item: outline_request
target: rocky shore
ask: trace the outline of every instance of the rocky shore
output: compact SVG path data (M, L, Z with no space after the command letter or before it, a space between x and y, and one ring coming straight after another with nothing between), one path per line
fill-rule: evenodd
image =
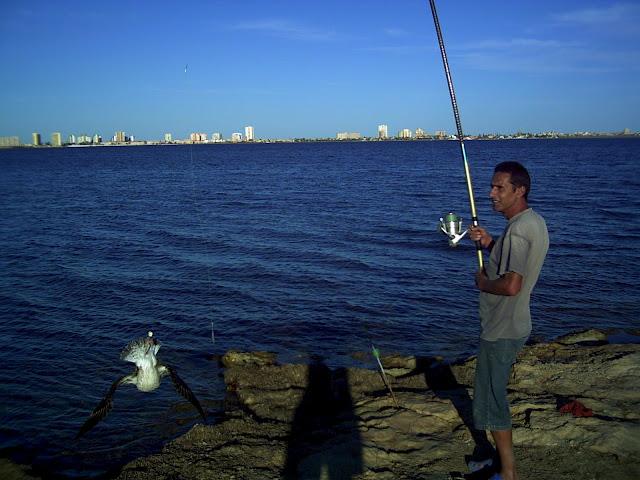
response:
M320 359L309 365L279 364L271 353L228 352L222 359L228 395L224 420L214 425L195 425L188 433L165 446L161 453L136 460L123 467L118 479L230 479L261 480L287 478L312 479L447 479L452 471L466 472L465 457L491 448L484 434L471 429L470 413L475 357L449 365L438 358L391 356L382 358L397 405L377 370L358 368L329 369ZM519 357L510 382L515 451L522 480L575 479L640 479L640 344L609 344L603 332L591 331L560 338L552 342L527 345Z

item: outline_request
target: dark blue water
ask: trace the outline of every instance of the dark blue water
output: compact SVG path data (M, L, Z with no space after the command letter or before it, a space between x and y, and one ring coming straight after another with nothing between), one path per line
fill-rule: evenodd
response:
M390 142L136 147L0 150L0 454L61 475L95 475L134 457L159 450L161 444L186 431L198 417L166 381L154 394L144 394L127 385L116 393L114 411L80 442L72 437L113 381L131 368L117 357L125 343L152 330L163 344L161 357L176 368L210 413L218 412L225 391L213 356L231 349L276 351L283 361L306 361L310 355L322 355L329 365L353 365L352 352L369 350L369 335L383 353L440 354L450 359L474 353L478 328L473 278L477 260L471 243L451 250L437 228L438 218L449 209L470 218L462 164L456 142ZM639 139L467 142L480 222L498 235L505 221L491 210L487 196L492 167L501 160L520 159L533 175L532 206L546 218L552 245L533 301L534 335L547 338L585 327L628 329L640 327L640 220Z

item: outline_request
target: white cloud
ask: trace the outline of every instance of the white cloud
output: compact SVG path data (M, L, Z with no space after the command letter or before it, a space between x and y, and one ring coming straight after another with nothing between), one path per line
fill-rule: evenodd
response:
M516 38L480 40L459 45L453 45L450 51L452 58L456 58L469 67L480 70L543 73L566 73L570 72L592 74L611 72L637 72L640 68L638 49L621 49L609 50L606 45L594 44L588 41L529 38Z
M276 19L264 19L239 23L229 28L232 30L237 30L252 31L282 38L305 41L333 41L338 39L338 35L335 31L329 30L322 30L306 26L293 23L286 20Z
M456 47L452 47L452 49L473 50L501 50L524 49L530 48L533 49L548 49L571 48L582 46L577 42L563 42L556 40L544 40L533 38L512 38L514 39L492 40L482 40L477 42L469 43Z
M425 52L426 51L434 51L437 49L434 47L428 47L417 45L399 45L395 46L384 46L364 47L356 49L359 51L368 52L389 54L396 55L413 55Z
M383 31L385 35L392 37L405 37L409 36L409 32L405 30L398 28L385 28Z
M561 13L553 14L552 17L556 22L580 25L626 24L629 22L637 22L640 18L640 5L629 3L618 3L602 8L587 8Z
M539 73L571 73L598 74L612 72L640 72L640 51L619 52L608 52L584 48L565 49L561 48L553 50L509 51L472 50L456 53L455 57L468 66L479 70Z

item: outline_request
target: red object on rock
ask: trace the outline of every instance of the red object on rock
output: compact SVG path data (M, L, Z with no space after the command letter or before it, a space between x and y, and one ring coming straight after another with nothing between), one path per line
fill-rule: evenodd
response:
M593 416L593 411L585 406L580 402L576 400L573 400L564 405L559 409L560 413L571 413L575 417L589 417Z

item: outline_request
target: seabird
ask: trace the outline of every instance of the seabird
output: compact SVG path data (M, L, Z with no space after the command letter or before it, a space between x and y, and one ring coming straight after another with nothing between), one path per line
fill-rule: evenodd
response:
M119 386L125 384L134 384L141 392L148 392L156 390L159 386L162 377L169 375L177 392L192 403L202 417L206 422L206 416L198 400L184 381L180 378L172 367L160 363L156 356L161 345L153 336L153 332L149 331L148 336L130 342L123 350L120 356L121 360L135 363L136 367L133 372L120 378L113 383L106 395L93 411L80 429L76 437L79 438L90 430L111 411L113 403L113 395Z

